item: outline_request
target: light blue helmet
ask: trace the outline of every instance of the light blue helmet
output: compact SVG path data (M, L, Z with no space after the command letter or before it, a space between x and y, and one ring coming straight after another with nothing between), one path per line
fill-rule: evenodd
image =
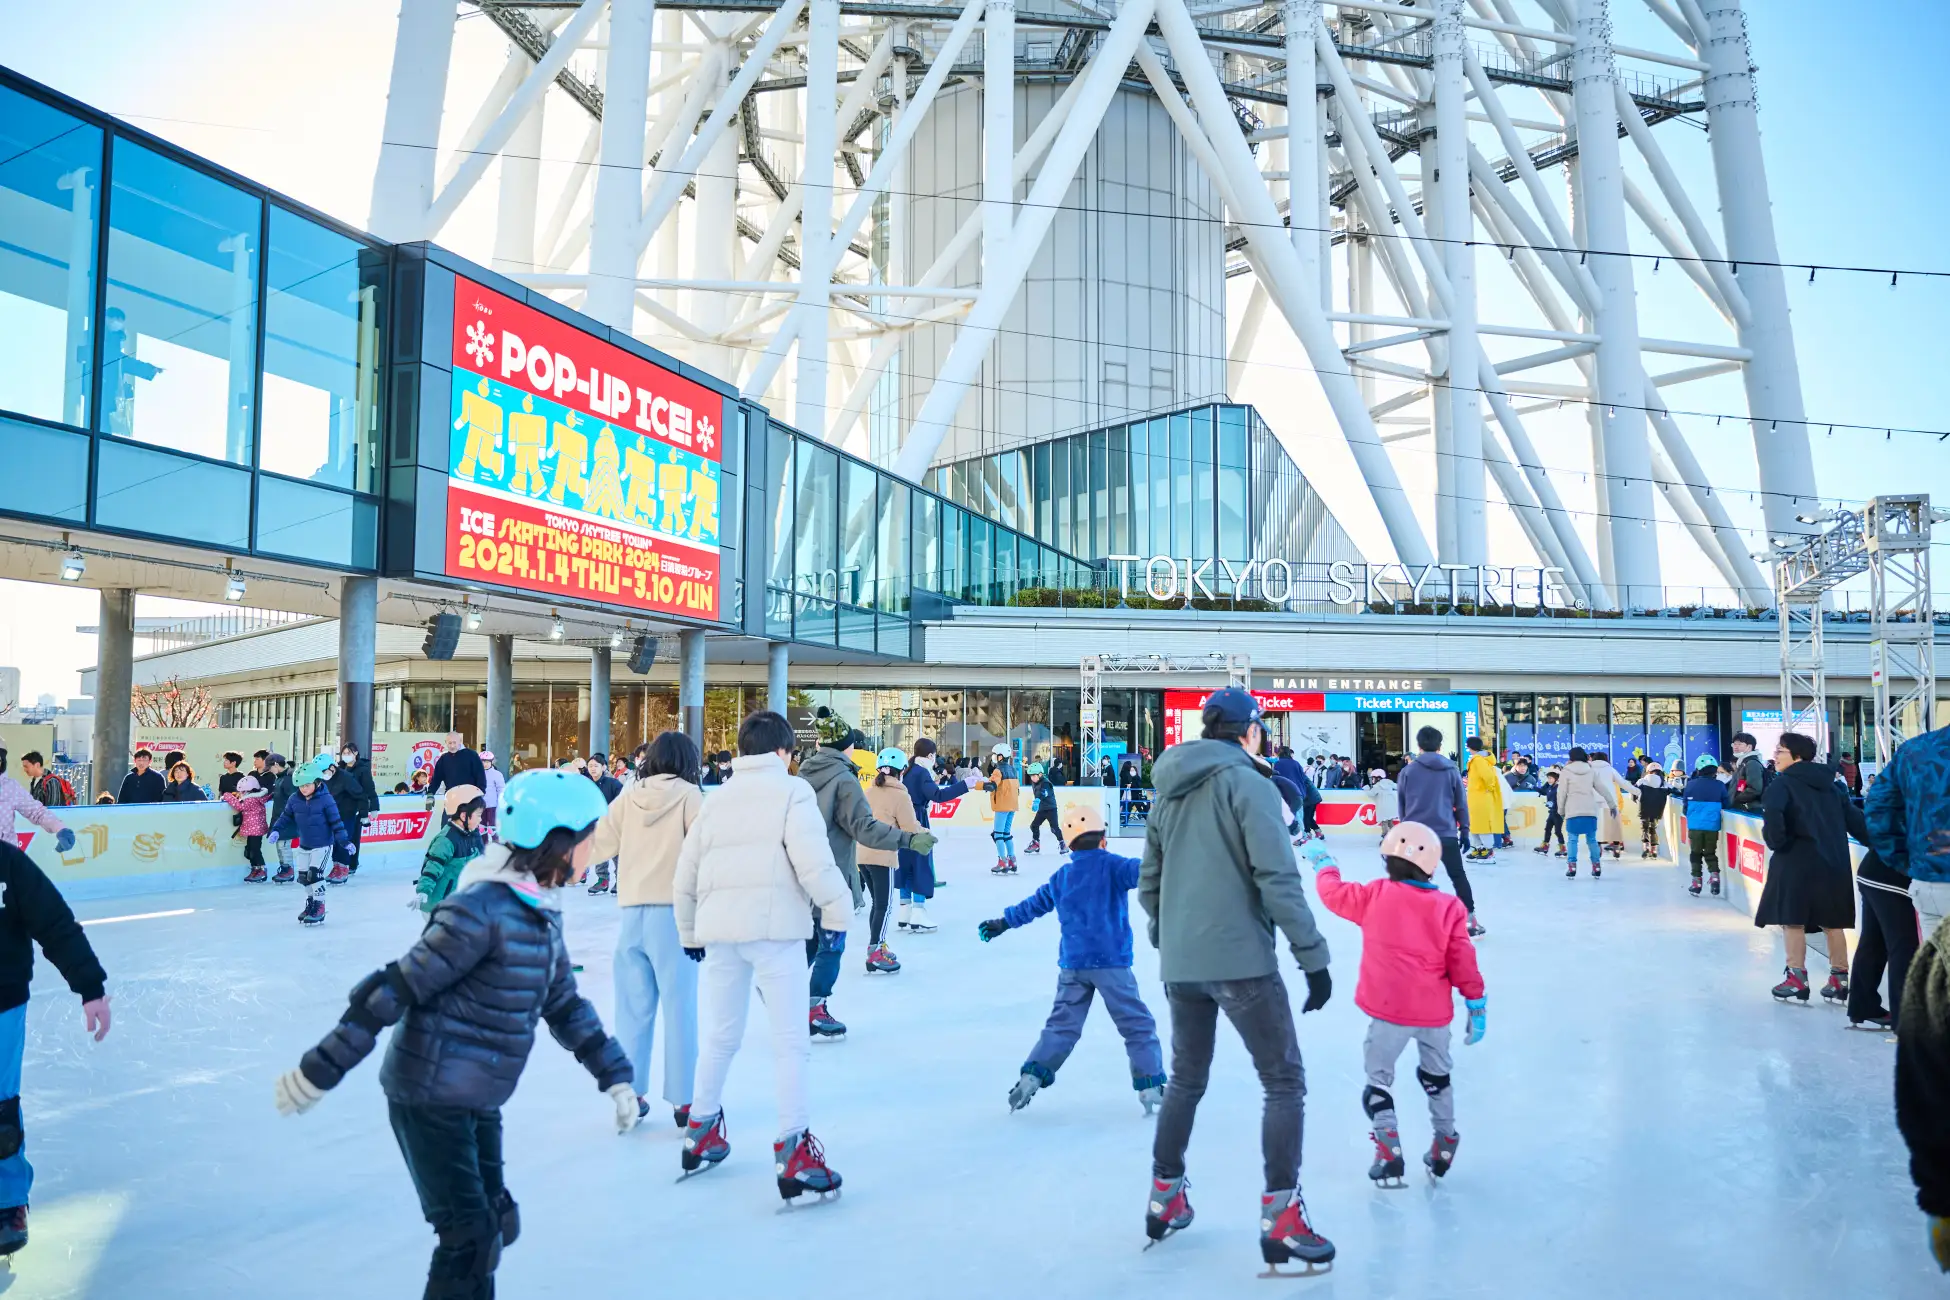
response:
M314 758L301 765L293 776L294 785L316 784L323 781L326 767L330 766Z
M877 757L877 763L880 768L904 769L907 763L907 756L904 750L898 747L889 747L880 751Z
M599 787L584 774L556 769L528 769L507 782L497 813L498 839L512 847L532 849L539 846L550 832L563 827L581 834L605 813L607 804Z
M336 753L321 751L311 762L322 770L331 767L337 766L339 759Z

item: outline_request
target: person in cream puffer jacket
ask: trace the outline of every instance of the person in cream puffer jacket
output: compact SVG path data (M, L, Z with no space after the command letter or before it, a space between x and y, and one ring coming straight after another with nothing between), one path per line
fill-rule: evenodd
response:
M687 1141L714 1153L722 1143L720 1102L726 1075L744 1032L754 977L772 1029L782 1151L788 1149L807 1128L806 1069L810 1053L807 1023L800 1008L805 994L805 941L813 935L813 907L818 907L821 942L843 943L851 911L851 890L834 860L812 786L788 772L787 761L796 739L788 722L775 712L756 712L740 726L732 779L714 789L686 838L677 862L673 897L676 925L686 954L703 962L699 977L700 1055Z
M594 831L592 852L598 861L616 858L616 887L621 919L613 964L616 1032L632 1062L634 1088L646 1113L657 1014L661 1009L666 1037L662 1093L680 1126L688 1122L697 1058L697 966L685 957L676 922L673 897L677 860L704 803L699 785L701 758L697 745L681 732L665 731L648 746L629 786L612 803Z

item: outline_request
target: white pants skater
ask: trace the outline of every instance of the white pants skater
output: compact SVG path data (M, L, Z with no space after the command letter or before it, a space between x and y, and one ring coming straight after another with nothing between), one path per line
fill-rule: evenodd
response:
M692 1115L702 1118L718 1113L730 1064L745 1035L753 978L768 1016L772 1038L780 1139L805 1130L809 1126L806 1076L810 1053L805 946L804 940L770 940L708 946L699 976L698 1004L701 1040Z

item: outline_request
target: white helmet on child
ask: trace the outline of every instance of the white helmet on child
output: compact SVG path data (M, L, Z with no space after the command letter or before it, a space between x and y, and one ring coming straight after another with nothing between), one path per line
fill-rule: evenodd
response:
M1442 850L1440 841L1432 829L1417 822L1400 821L1386 833L1381 846L1381 852L1384 857L1400 857L1413 864L1427 877L1432 877L1441 863Z
M997 742L992 749L992 756L999 759L1011 757L1013 752L1011 746L1006 742Z

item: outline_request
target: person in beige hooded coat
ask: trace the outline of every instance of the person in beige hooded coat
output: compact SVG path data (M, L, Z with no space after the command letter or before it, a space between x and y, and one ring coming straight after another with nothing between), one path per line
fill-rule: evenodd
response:
M697 745L681 732L665 731L649 745L630 785L612 801L593 834L594 860L616 859L616 895L621 918L613 966L616 1035L630 1058L640 1114L646 1114L657 1013L662 1010L665 1031L663 1095L680 1130L688 1124L697 1060L697 965L685 956L675 920L673 890L678 857L703 804L699 783L701 757Z
M839 1186L809 1132L805 1078L810 1052L807 1023L799 1008L805 993L805 941L814 934L813 909L818 907L820 939L836 948L843 942L851 911L851 891L834 860L813 788L786 768L796 737L784 717L768 711L751 714L740 727L732 779L714 790L686 839L677 862L674 895L675 921L685 953L702 962L699 993L701 1047L684 1160L687 1173L728 1153L720 1101L729 1066L744 1035L754 978L772 1030L780 1135L774 1146L783 1195L790 1180L802 1190L826 1191Z

